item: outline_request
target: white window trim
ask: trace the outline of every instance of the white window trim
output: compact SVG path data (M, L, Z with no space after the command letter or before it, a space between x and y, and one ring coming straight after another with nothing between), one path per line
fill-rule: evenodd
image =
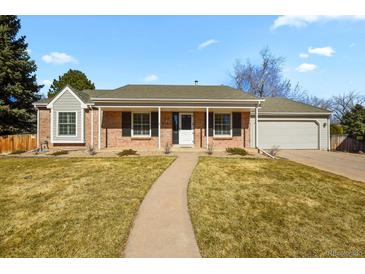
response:
M147 111L140 111L136 112L132 112L131 115L131 137L134 138L151 138L151 112ZM142 113L148 113L149 115L149 134L147 135L135 135L134 132L134 125L133 120L134 114L139 114Z
M223 138L228 137L232 137L232 112L213 112L213 137ZM215 114L229 114L230 116L230 133L228 136L227 134L223 135L218 134L218 136L215 132Z
M56 111L56 120L57 124L56 131L56 136L59 137L77 137L77 130L78 126L77 119L77 111ZM60 135L59 132L59 113L75 113L75 135Z

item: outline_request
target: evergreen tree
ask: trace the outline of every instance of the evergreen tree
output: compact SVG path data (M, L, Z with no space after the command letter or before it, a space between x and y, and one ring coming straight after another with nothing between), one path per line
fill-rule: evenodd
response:
M54 95L60 91L67 85L69 85L74 88L78 90L91 89L95 89L95 84L90 81L84 73L78 70L74 70L70 69L70 70L61 76L59 76L58 80L54 79L52 84L49 90L48 95L49 98L54 96Z
M21 27L20 20L15 16L8 16L1 15L0 18L0 135L34 132L36 127L36 112L32 104L41 97L37 94L42 86L37 84L36 79L35 72L37 68L34 61L30 59L27 49L27 44L25 41L25 36L17 37L18 32Z
M358 104L357 104L348 112L343 116L342 124L344 127L345 133L346 133L351 137L355 138L359 140L364 140L365 134L365 109L362 105Z

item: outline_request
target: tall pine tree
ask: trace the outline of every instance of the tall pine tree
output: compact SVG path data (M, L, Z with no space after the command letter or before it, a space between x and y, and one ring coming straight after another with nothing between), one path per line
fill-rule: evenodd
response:
M40 98L38 92L42 86L37 84L36 79L35 72L37 68L34 61L30 59L27 49L27 44L25 41L25 36L17 37L18 32L21 28L20 21L16 16L0 16L0 135L23 133L34 132L36 127L36 113L32 103Z
M78 90L82 90L87 89L93 90L96 88L95 87L94 83L89 80L85 73L82 72L78 70L74 70L70 69L67 72L57 78L59 79L54 79L52 84L50 87L48 94L48 98L49 98L53 97L67 85L69 85L74 88Z
M359 140L364 140L365 142L365 109L362 105L358 104L357 104L348 112L343 116L342 120L342 124L346 133L351 137L352 137Z

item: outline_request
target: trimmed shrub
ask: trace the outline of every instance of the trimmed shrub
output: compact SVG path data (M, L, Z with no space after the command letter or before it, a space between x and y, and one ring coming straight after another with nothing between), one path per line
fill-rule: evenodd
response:
M62 151L57 151L51 154L52 155L54 156L65 155L69 153L69 151L65 150L60 150Z
M122 151L117 153L117 154L119 157L133 155L137 155L137 151L136 151L132 149L126 149Z
M209 144L208 147L207 151L208 155L212 155L214 151L214 147L213 144Z
M228 147L227 149L226 147L226 152L232 155L239 155L244 156L248 154L247 151L242 148L236 147Z
M95 151L94 147L93 147L89 145L87 148L87 153L92 156L96 155L96 151Z
M165 144L164 153L166 154L170 154L171 150L171 147L169 143L167 143Z
M21 154L27 151L23 150L17 150L12 152L11 151L10 155L14 155Z

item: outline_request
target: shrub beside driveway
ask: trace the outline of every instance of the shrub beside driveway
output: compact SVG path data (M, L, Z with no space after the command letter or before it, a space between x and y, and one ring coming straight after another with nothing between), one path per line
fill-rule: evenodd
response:
M0 257L120 257L127 240L132 222L142 200L152 184L174 159L173 157L135 157L133 158L65 158L61 159L49 158L0 158Z
M190 182L188 195L190 212L199 248L203 257L365 257L365 184L344 177L286 160L216 158L202 157L193 173Z

